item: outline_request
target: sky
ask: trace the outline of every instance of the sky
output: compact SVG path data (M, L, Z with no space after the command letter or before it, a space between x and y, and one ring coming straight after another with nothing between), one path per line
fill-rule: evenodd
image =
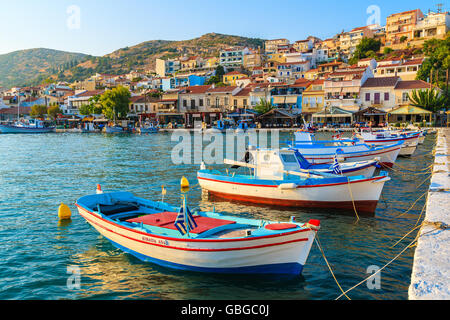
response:
M211 32L267 39L286 38L292 41L304 39L310 35L325 39L331 37L337 33L365 25L377 19L385 26L386 18L390 14L419 8L425 13L436 10L436 4L443 3L443 10L450 10L449 0L333 0L220 0L108 0L0 0L0 54L31 48L47 48L101 56L127 46L132 46L148 40L185 40L192 39Z

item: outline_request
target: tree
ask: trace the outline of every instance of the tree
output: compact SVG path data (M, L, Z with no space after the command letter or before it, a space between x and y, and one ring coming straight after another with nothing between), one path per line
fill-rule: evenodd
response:
M271 102L266 99L261 98L259 103L254 107L254 110L258 112L259 114L263 114L273 109L274 107Z
M82 115L86 115L86 116L91 114L91 110L89 105L87 104L82 104L79 108L79 113Z
M54 106L50 106L47 111L47 113L54 121L57 118L58 114L62 114L62 111L58 105L52 105Z
M370 57L379 52L381 45L381 41L370 38L363 37L359 44L357 46L352 58L349 61L350 64L353 64L360 60L365 58Z
M409 38L407 36L403 36L400 38L400 42L402 43L404 42Z
M383 51L383 54L386 55L387 55L393 52L394 51L393 49L389 47L385 47Z
M129 103L131 95L129 90L123 86L119 86L111 90L108 90L100 96L99 102L102 106L102 112L108 119L112 120L116 118L125 118L128 112L129 108Z
M427 89L423 90L413 90L409 97L410 102L414 106L420 107L433 112L437 112L446 106L446 98L443 94L442 96L439 91L435 89Z
M218 82L222 81L222 77L224 76L225 72L224 67L220 65L218 66L217 67L215 72L215 76L217 76L219 80Z
M33 105L31 108L30 115L31 117L36 118L44 118L44 114L45 116L47 113L47 107L44 105Z
M449 68L450 70L450 32L445 39L435 39L435 38L425 41L423 47L423 54L427 57L424 61L416 76L417 79L425 81L431 80L438 85L442 90L446 85L446 73ZM430 75L433 73L433 76Z
M102 114L102 110L103 108L100 102L100 95L96 95L88 99L89 103L89 114Z

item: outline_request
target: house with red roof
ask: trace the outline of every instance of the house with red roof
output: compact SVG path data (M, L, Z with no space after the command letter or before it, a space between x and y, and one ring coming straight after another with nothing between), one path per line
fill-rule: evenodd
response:
M414 80L416 77L418 71L422 65L424 58L418 58L414 59L406 60L399 59L391 60L387 60L379 62L377 67L374 71L374 77L398 76L402 78L402 80Z

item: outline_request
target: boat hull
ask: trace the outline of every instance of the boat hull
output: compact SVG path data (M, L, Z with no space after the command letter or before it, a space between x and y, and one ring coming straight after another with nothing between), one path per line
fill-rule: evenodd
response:
M137 132L141 134L152 133L158 133L159 130L156 128L139 128L138 127Z
M305 228L272 236L229 239L206 239L172 238L143 232L128 228L108 220L93 212L77 204L79 214L102 235L109 240L118 248L135 256L141 260L176 269L200 272L221 273L254 273L277 274L300 274L309 254L315 235L315 231Z
M40 133L49 133L54 132L55 128L31 128L15 126L7 125L0 125L0 133L7 134L15 134L13 133L22 134L28 134L35 133L33 134Z
M373 149L350 152L346 152L344 151L353 147L336 147L320 149L318 148L311 148L299 147L295 148L312 164L329 164L333 163L336 152L339 149L343 149L344 153L337 153L338 157L343 159L343 162L365 161L372 160L375 158L380 158L379 163L388 167L392 167L396 160L401 149L401 145L393 145L393 146L380 149Z
M404 142L398 155L401 156L409 156L413 155L419 143L419 134L416 134L416 135L403 138L393 139L365 140L365 143L370 144L377 146L383 146L391 144L399 141L403 141Z
M332 208L348 210L353 209L353 205L355 205L357 212L374 213L385 182L391 179L384 176L341 183L336 183L317 185L299 185L286 189L281 186L282 182L268 184L258 179L235 179L231 177L205 173L199 170L198 175L199 184L201 188L211 194L225 199L286 207L321 208Z

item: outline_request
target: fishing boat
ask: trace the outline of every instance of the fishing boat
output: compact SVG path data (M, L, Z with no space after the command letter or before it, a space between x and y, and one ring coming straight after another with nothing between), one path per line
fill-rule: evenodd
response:
M228 130L233 129L234 125L234 122L230 119L228 119L224 118L226 119L216 121L216 125L212 127L212 128L208 130L209 132L214 133L218 132L219 133L223 133L227 131Z
M153 123L148 123L148 122L146 123L138 128L137 127L137 132L141 134L150 133L156 133L159 131L159 127L154 125Z
M104 133L112 134L117 133L121 133L125 132L124 128L118 125L108 125L104 127L103 130Z
M379 163L384 166L392 167L396 160L401 148L403 141L396 142L389 145L378 146L370 145L353 140L317 140L314 133L307 131L298 131L294 133L295 137L295 141L290 146L300 152L305 159L309 161L312 165L321 164L329 164L333 163L336 153L340 162L369 161L379 157Z
M311 220L307 223L296 222L294 217L288 222L256 220L227 215L217 212L201 212L195 209L192 214L186 203L186 193L183 194L183 202L180 207L161 202L139 198L128 192L112 192L95 194L82 197L76 201L79 214L102 235L118 248L144 261L175 269L203 272L217 273L300 274L307 259L317 231L320 227L320 220Z
M24 134L49 133L55 131L55 127L51 126L46 126L44 122L40 120L36 119L31 119L24 121L17 121L13 124L0 124L0 133L8 134L17 133Z
M201 167L197 174L200 187L208 194L224 199L283 207L326 208L352 210L356 208L357 212L374 213L385 182L390 180L385 171L381 171L379 176L368 178L361 175L348 177L341 175L310 171L298 171L286 170L282 167L270 164L270 159L267 159L268 165L264 165L264 160L259 164L253 164L242 161L237 161L225 159L223 163L251 169L249 174L239 174L227 172L223 173L217 170Z
M420 132L406 133L396 132L392 132L388 130L384 131L374 132L370 129L362 128L360 133L356 134L356 138L361 139L366 143L377 146L383 146L398 142L404 142L399 153L400 156L409 156L413 155L417 147L419 140Z
M345 176L363 176L367 178L371 178L377 168L381 168L378 164L379 158L364 161L354 162L339 163L337 155L335 156L333 164L311 164L298 150L290 148L276 149L264 148L260 148L253 146L249 146L242 160L244 162L261 168L268 167L271 169L277 169L281 171L293 171L307 173L312 173L341 174ZM240 165L233 165L232 169L238 169ZM230 164L230 160L226 159L223 161ZM338 166L339 170L335 170Z

